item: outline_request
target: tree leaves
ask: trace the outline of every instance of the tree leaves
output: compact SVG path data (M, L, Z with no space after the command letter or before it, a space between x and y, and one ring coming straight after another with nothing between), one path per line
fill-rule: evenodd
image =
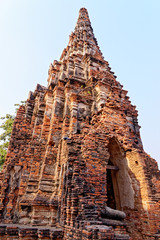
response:
M7 151L9 144L10 139L12 131L13 124L14 122L15 116L10 114L6 114L6 116L4 117L0 117L0 120L3 120L2 124L0 125L0 129L1 128L3 132L0 135L0 170L2 167L6 157ZM17 111L20 106L21 105L25 105L26 101L21 101L20 104L15 104L13 105L17 108L15 108L15 113L17 113Z
M5 159L7 152L8 147L11 134L14 120L15 116L14 115L6 114L6 116L5 117L1 117L0 119L3 120L2 125L1 123L0 127L3 131L0 135L0 167L2 166L5 160Z

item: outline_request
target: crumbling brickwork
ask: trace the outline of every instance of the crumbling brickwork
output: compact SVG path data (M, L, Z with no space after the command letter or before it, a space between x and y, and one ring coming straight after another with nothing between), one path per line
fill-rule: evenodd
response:
M74 31L70 36L68 45L64 50L59 61L55 61L49 66L48 81L48 86L44 87L38 84L35 91L30 93L26 105L19 108L14 124L7 156L0 178L0 214L1 218L0 231L0 239L61 239L65 240L114 239L131 239L135 240L148 239L159 239L160 213L160 173L155 160L151 158L144 152L140 136L136 107L132 105L122 85L117 80L108 63L103 57L93 33L87 10L82 8L79 13L79 17Z

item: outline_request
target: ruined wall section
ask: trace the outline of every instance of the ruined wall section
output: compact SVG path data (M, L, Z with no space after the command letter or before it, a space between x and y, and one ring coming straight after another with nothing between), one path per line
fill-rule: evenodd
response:
M138 227L140 232L143 227L144 224L146 228L146 236L150 236L151 232L154 235L157 231L159 228L160 219L159 217L160 195L159 184L160 174L156 161L149 156L149 155L142 151L137 151L135 148L132 152L128 152L127 155L128 162L130 170L132 175L134 174L135 179L132 183L135 189L139 190L139 193L136 194L136 201L135 203L137 207L138 211L138 213L140 213L142 217L141 218L143 222L143 226L139 224L139 219L135 220L135 223ZM133 221L132 224L130 219L128 219L131 232L134 232L134 228L132 227ZM136 216L137 211L133 212L132 212L130 216L134 219Z
M151 173L150 166L145 169L147 158L144 152L140 138L139 129L137 122L137 113L134 106L128 104L128 97L119 108L120 98L113 102L109 102L101 92L96 96L103 96L103 107L98 111L98 115L91 112L90 116L91 120L85 118L81 121L87 105L84 99L91 99L90 93L87 95L83 94L83 104L79 104L79 115L78 123L80 126L80 135L74 135L70 140L66 140L71 147L70 151L72 156L68 155L67 170L65 172L65 188L62 190L68 192L61 195L67 197L66 201L64 198L61 207L62 224L66 225L66 232L69 233L71 226L75 227L75 225L84 226L87 221L97 221L101 219L101 211L107 203L107 184L106 179L107 165L110 158L111 154L108 150L108 143L114 139L117 141L122 157L119 161L114 163L122 170L118 177L121 185L119 187L121 203L121 209L127 213L127 220L129 224L128 230L132 236L142 239L144 237L148 240L157 231L159 223L159 218L157 214L159 203L159 189L156 190L156 201L152 202L154 206L152 214L157 221L152 221L150 215L149 210L152 205L150 205L150 194L155 198L147 177L147 173ZM135 156L133 161L129 156L136 153L141 155L143 164L138 167L139 155ZM157 167L154 162L155 171L154 176L158 182L158 176L159 172ZM104 90L106 86L100 82L100 87L98 91ZM93 108L92 104L87 104ZM112 99L112 93L109 98ZM151 166L152 164L148 157ZM82 110L82 105L84 109Z
M20 202L21 210L20 223L27 224L42 225L51 224L49 225L55 224L56 218L55 213L55 209L51 209L50 203L50 199L54 191L55 185L55 181L56 161L58 150L59 139L61 138L62 112L63 114L63 102L59 100L62 94L63 97L62 89L59 87L57 87L53 90L55 91L43 89L43 95L41 89L39 89L39 95L35 99L35 104L31 121L31 125L35 124L32 137L31 145L34 149L31 169L28 181L27 188ZM57 208L57 203L55 200L53 208Z
M2 173L3 178L1 182L1 218L3 218L5 222L17 221L17 217L15 211L17 200L19 195L23 194L23 190L26 186L26 178L29 174L28 167L31 154L28 147L31 139L32 130L29 125L25 120L25 110L23 106L21 106L18 111L14 123L10 143L7 154L6 161L3 168Z
M4 205L2 209L2 218L6 219L5 222L9 222L11 221L15 222L19 221L21 215L20 213L22 210L19 205L25 193L31 193L30 188L35 188L34 184L30 184L31 176L33 174L35 165L34 164L36 148L36 134L39 133L39 124L42 123L43 117L44 102L42 100L44 93L45 88L39 85L38 84L34 94L30 92L30 95L26 105L26 110L22 105L17 113L12 132L10 144L7 155L7 160L5 163L2 174L3 178L2 193L4 192L2 200L2 202ZM22 206L23 209L31 208L30 203L28 207L23 205ZM38 147L40 144L38 138L37 143ZM5 180L7 184L3 184Z

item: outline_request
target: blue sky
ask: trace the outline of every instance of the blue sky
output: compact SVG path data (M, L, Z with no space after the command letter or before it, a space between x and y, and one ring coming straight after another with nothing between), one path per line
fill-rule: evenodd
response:
M158 161L160 166L160 79L159 75L160 65L160 1L158 0L94 0L61 0L57 1L53 0L0 0L0 116L10 113L14 113L14 104L27 99L28 92L35 89L37 83L47 86L47 77L49 64L56 59L58 60L64 48L67 45L70 33L73 31L80 7L86 7L88 10L93 29L101 50L105 58L110 64L110 66L117 76L117 80L123 85L129 96L133 105L136 105L139 112L139 123L141 126L141 135L145 151Z

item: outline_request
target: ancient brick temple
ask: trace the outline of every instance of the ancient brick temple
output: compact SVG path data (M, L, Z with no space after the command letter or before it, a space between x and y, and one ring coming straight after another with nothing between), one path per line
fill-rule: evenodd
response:
M122 85L117 80L108 63L104 59L96 41L86 9L82 8L79 13L79 17L74 32L70 34L68 46L64 50L59 61L55 61L49 66L48 86L44 87L38 84L34 92L30 92L26 105L19 108L14 124L6 161L0 177L0 214L1 218L0 229L0 239L58 239L65 240L114 239L118 240L127 239L139 240L144 239L160 239L160 174L156 161L144 152L141 140L137 118L138 114L136 109L131 103Z

